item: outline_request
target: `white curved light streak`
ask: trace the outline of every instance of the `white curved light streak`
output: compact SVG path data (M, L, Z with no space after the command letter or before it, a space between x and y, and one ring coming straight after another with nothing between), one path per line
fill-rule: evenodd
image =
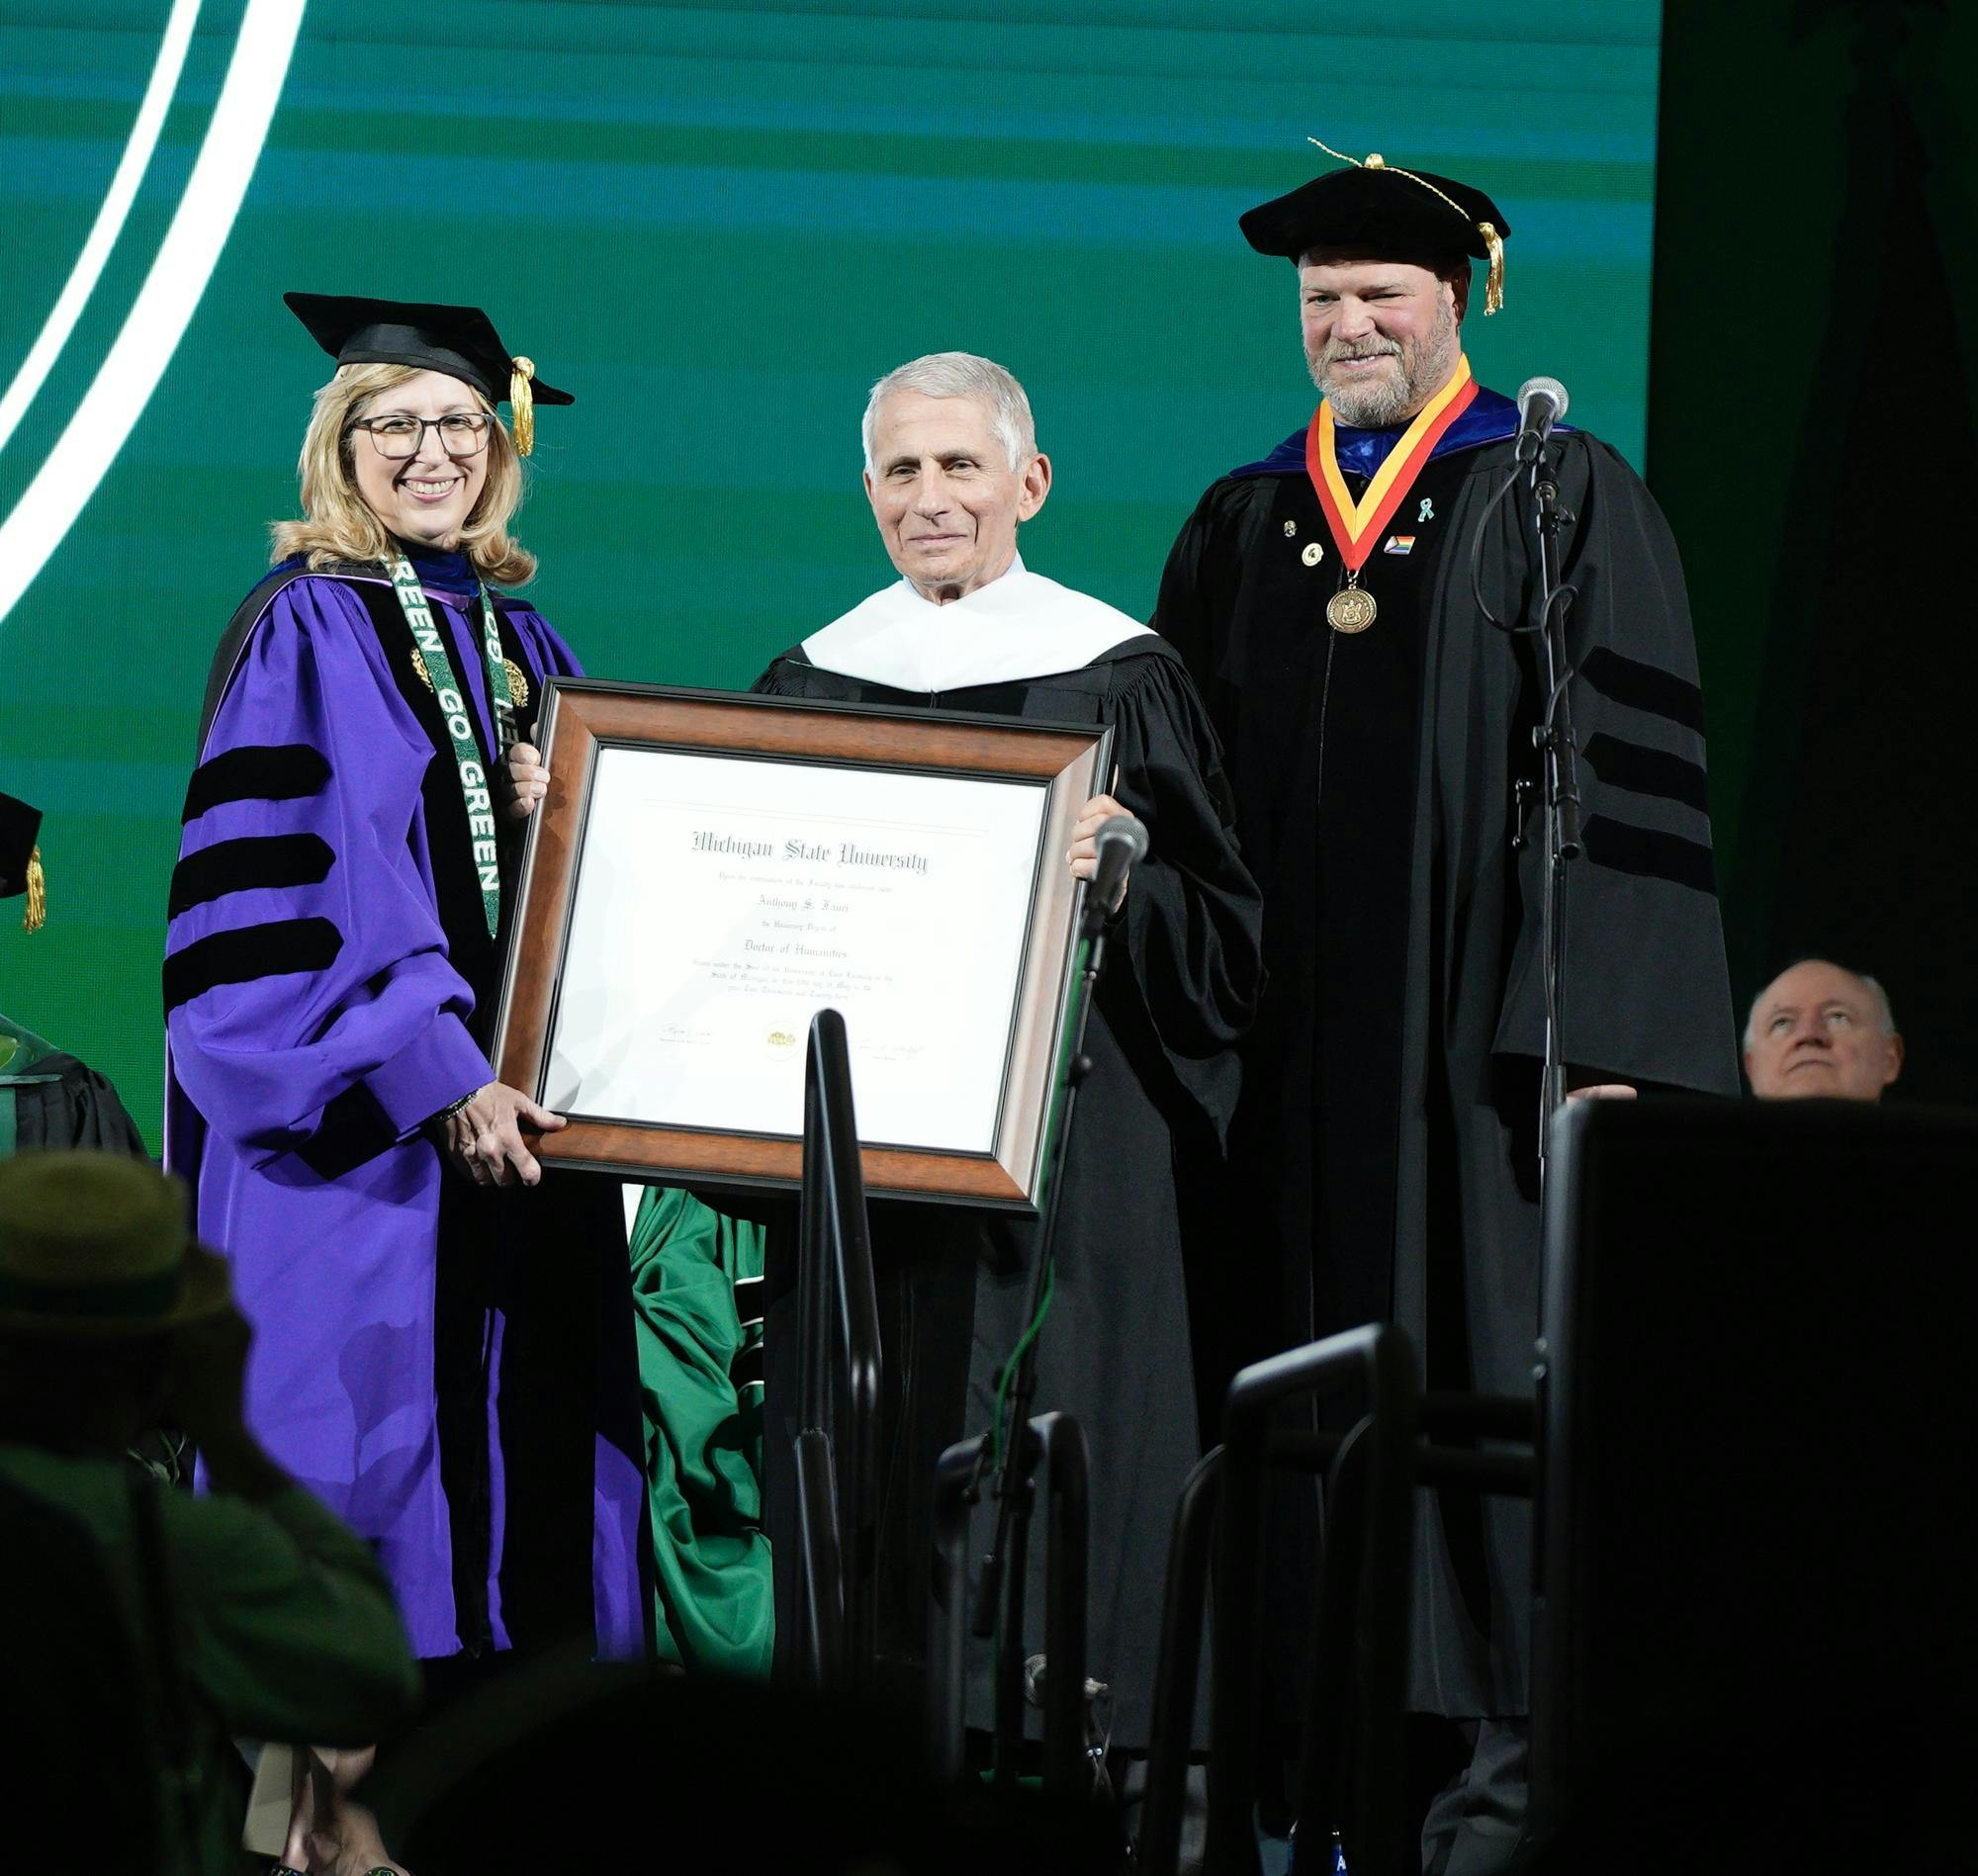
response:
M37 338L0 402L0 451L4 448L66 342L101 274L132 206L154 149L180 76L202 0L174 0L157 55L127 143L93 224L63 288Z
M179 343L232 227L280 95L308 0L249 0L219 100L178 209L121 330L85 396L44 465L0 529L0 620L4 620L73 524L135 426Z

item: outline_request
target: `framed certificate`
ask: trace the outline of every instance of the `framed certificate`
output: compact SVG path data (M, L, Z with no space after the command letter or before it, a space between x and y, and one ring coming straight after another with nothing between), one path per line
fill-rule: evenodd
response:
M1107 777L1111 730L558 677L551 680L539 727L552 783L530 826L494 1047L497 1074L570 1120L534 1145L539 1158L646 1181L795 1189L800 1179L804 1053L812 1015L835 1007L846 1022L867 1192L1034 1210L1069 997L1083 888L1064 861L1079 811Z

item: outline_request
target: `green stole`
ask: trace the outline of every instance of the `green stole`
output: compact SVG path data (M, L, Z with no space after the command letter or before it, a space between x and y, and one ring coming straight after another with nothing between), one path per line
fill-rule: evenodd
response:
M35 1073L39 1064L59 1052L44 1039L14 1023L0 1012L0 1160L13 1156L17 1142L17 1087L59 1081L59 1072Z

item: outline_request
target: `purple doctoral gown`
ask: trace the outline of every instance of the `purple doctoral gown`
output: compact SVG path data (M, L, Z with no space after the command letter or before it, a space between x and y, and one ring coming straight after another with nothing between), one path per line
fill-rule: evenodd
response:
M485 1030L501 955L486 925L468 813L451 745L391 584L377 566L313 575L295 566L258 587L222 646L186 808L164 973L168 1037L167 1157L197 1188L199 1233L231 1260L238 1300L256 1333L246 1381L247 1419L274 1456L374 1546L421 1657L567 1639L590 1622L600 1653L637 1654L645 1644L639 1410L622 1215L616 1184L553 1169L535 1191L477 1192L447 1170L421 1123L492 1078ZM494 768L487 679L471 567L451 556L414 561L472 711L485 768ZM504 653L531 694L516 716L526 732L547 674L578 672L571 651L536 612L497 596ZM504 825L499 840L504 942L519 849Z

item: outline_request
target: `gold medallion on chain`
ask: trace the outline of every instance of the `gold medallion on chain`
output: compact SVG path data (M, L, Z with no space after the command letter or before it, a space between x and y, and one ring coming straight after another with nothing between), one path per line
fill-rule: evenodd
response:
M1326 615L1329 624L1336 631L1347 635L1362 633L1374 623L1378 612L1377 602L1372 594L1356 583L1337 589L1327 602Z

